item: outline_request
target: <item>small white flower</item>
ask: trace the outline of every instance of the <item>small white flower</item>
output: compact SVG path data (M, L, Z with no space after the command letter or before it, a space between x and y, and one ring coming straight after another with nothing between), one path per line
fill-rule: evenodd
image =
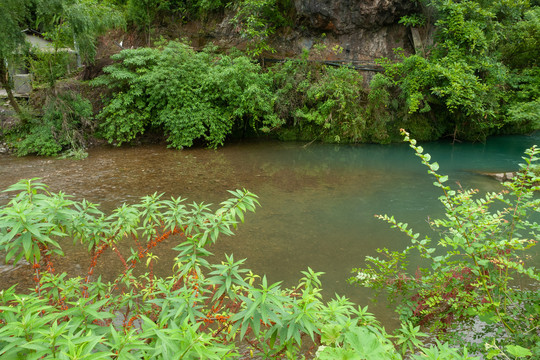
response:
M320 346L319 346L317 350L315 355L317 356L315 357L319 357L322 352L324 351L327 346L322 345Z

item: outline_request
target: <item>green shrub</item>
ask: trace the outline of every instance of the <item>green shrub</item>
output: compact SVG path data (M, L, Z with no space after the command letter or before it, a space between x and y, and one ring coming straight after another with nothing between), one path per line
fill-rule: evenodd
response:
M506 119L507 127L514 132L529 132L540 129L540 69L533 67L534 68L518 69L513 71L512 77L510 82L511 88L510 96L508 98L508 103L505 108L506 112Z
M435 121L433 133L453 134L454 138L483 141L488 135L501 132L529 132L540 128L538 120L538 85L539 77L537 69L539 33L538 4L520 1L488 2L475 0L457 1L430 0L425 3L423 18L427 18L426 27L431 23L436 27L435 43L420 53L405 56L398 48L399 62L383 60L386 78L401 90L401 95L405 100L406 113L430 115L424 118ZM402 22L412 26L420 25L410 16L405 16Z
M203 139L211 148L221 145L234 128L244 128L248 123L251 128L272 127L279 123L279 119L273 114L270 77L260 72L260 67L243 56L229 56L216 54L209 50L197 53L184 44L170 41L166 46L156 49L144 48L123 51L113 57L117 63L105 69L106 74L95 80L94 84L108 86L112 91L111 99L106 99L106 104L99 116L102 121L102 135L111 142L123 143L132 140L150 127L163 129L171 146L177 148L190 147L196 139Z
M306 102L303 107L297 109L295 115L301 122L314 123L321 131L322 139L332 139L337 142L341 140L348 142L360 142L365 141L366 122L364 118L363 106L366 101L364 92L362 88L362 78L356 70L343 67L329 67L324 69L322 76L316 81L312 82L305 91L306 97Z
M375 75L369 91L364 89L362 76L356 70L346 67L331 67L308 59L309 54L305 54L302 60L289 60L271 68L275 91L275 112L286 121L284 125L279 131L281 138L308 140L317 139L328 142L368 142L387 143L395 140L399 124L400 104L386 77Z
M286 120L287 128L281 132L297 131L301 138L309 139L310 136L327 142L359 142L368 140L365 133L366 127L364 116L364 108L366 95L362 87L362 78L357 71L344 67L328 67L316 62L304 60L290 60L275 66L271 70L274 81L275 94L276 113Z
M296 126L302 126L294 115L297 109L302 108L307 101L306 92L312 82L317 80L321 75L322 70L319 64L313 64L308 62L306 58L301 60L288 60L280 64L273 66L270 71L274 83L275 93L275 107L277 115L286 120L287 127Z
M24 124L10 130L7 136L19 156L34 154L42 156L53 156L58 155L62 152L68 150L80 157L85 157L86 137L92 127L93 110L89 101L71 90L61 91L57 94L48 93L43 105L42 114L32 115Z
M97 205L84 201L79 202L62 193L50 193L45 185L34 180L23 180L6 190L17 192L8 204L0 207L0 250L16 264L24 257L31 265L35 287L31 293L19 294L14 287L0 291L0 357L5 358L99 359L104 358L133 359L225 359L254 357L298 359L303 358L338 359L362 358L367 360L390 359L400 360L407 351L416 354L413 358L434 360L443 358L472 359L442 345L426 347L421 344L419 328L404 323L393 339L368 311L339 296L324 304L322 300L320 274L311 270L303 271L299 284L286 290L278 283L268 284L266 277L255 276L230 254L219 264L211 264L209 247L222 235L230 235L248 211L254 211L257 204L256 196L245 190L231 191L232 198L223 202L216 212L205 204L186 204L183 198L164 199L156 194L144 197L135 205L124 204L109 214L102 213ZM56 273L54 267L65 243L71 241L82 244L88 251L87 274L83 277L72 277L66 273ZM153 267L158 259L151 251L167 239L177 242L173 249L176 254L171 274L161 277L154 274ZM104 252L112 252L122 268L112 282L103 282L94 271ZM142 266L142 274L134 270Z
M400 302L396 309L403 321L407 321L445 331L459 327L458 331L445 333L461 346L470 340L469 349L484 352L490 358L504 351L513 356L520 354L536 357L540 355L539 319L536 315L540 309L538 286L540 275L535 267L527 264L528 250L538 242L540 227L537 221L540 210L540 198L534 194L540 189L538 176L534 171L534 162L538 160L539 149L535 146L526 151L525 163L512 181L504 184L508 191L477 196L477 190L452 190L446 183L449 177L438 174L439 167L407 133L403 132L406 140L428 168L428 173L435 177L434 185L442 190L441 202L445 211L445 217L430 219L430 225L441 234L437 244L433 247L430 237L422 238L404 223L398 222L391 216L376 216L402 232L410 239L410 244L403 251L377 250L385 257L366 257L366 268L353 269L357 276L350 279L352 283L373 288L388 295L388 299L393 303ZM412 270L408 263L416 250L423 259L423 264ZM474 339L464 340L463 331L471 325L471 334L480 339L480 344L474 344ZM514 283L515 279L527 279L531 286L523 288Z
M286 20L283 13L290 9L291 5L287 0L283 1L277 0L239 0L232 3L236 12L234 18L230 21L239 30L240 36L248 41L247 48L247 54L253 57L258 57L264 52L269 52L274 53L275 49L270 46L269 39L275 32L277 28L285 24Z
M62 78L67 77L70 66L76 66L73 54L65 51L57 51L49 52L34 50L30 59L30 65L32 70L34 85L38 86L42 84L51 88L55 87L57 81Z

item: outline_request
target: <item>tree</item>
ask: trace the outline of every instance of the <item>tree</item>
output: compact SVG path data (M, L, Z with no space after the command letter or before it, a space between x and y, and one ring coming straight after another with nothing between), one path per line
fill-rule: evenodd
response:
M12 61L14 64L22 54L22 50L25 44L25 38L22 30L28 15L28 1L24 0L0 0L0 27L3 31L0 31L0 82L2 86L6 91L11 104L17 114L21 115L21 110L13 94L12 87L12 81L9 70L9 65Z
M38 27L47 39L53 42L55 51L42 58L48 65L41 67L45 73L45 77L49 78L50 85L53 89L58 76L63 72L55 72L51 70L57 65L62 63L58 49L64 47L72 48L76 50L79 62L89 63L93 61L96 53L96 38L108 29L125 25L122 13L96 0L36 0L35 20Z

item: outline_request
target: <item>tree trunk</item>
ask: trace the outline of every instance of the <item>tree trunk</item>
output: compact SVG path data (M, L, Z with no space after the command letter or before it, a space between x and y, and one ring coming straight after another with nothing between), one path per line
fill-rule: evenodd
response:
M0 61L0 82L2 86L6 91L9 101L16 113L20 116L22 112L13 94L9 79L9 73L7 68L3 59L1 60Z

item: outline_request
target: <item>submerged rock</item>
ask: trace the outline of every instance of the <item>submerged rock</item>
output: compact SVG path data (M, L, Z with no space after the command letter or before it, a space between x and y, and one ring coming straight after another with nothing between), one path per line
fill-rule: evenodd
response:
M515 172L478 172L482 175L491 177L501 182L509 181L513 179L515 175Z

